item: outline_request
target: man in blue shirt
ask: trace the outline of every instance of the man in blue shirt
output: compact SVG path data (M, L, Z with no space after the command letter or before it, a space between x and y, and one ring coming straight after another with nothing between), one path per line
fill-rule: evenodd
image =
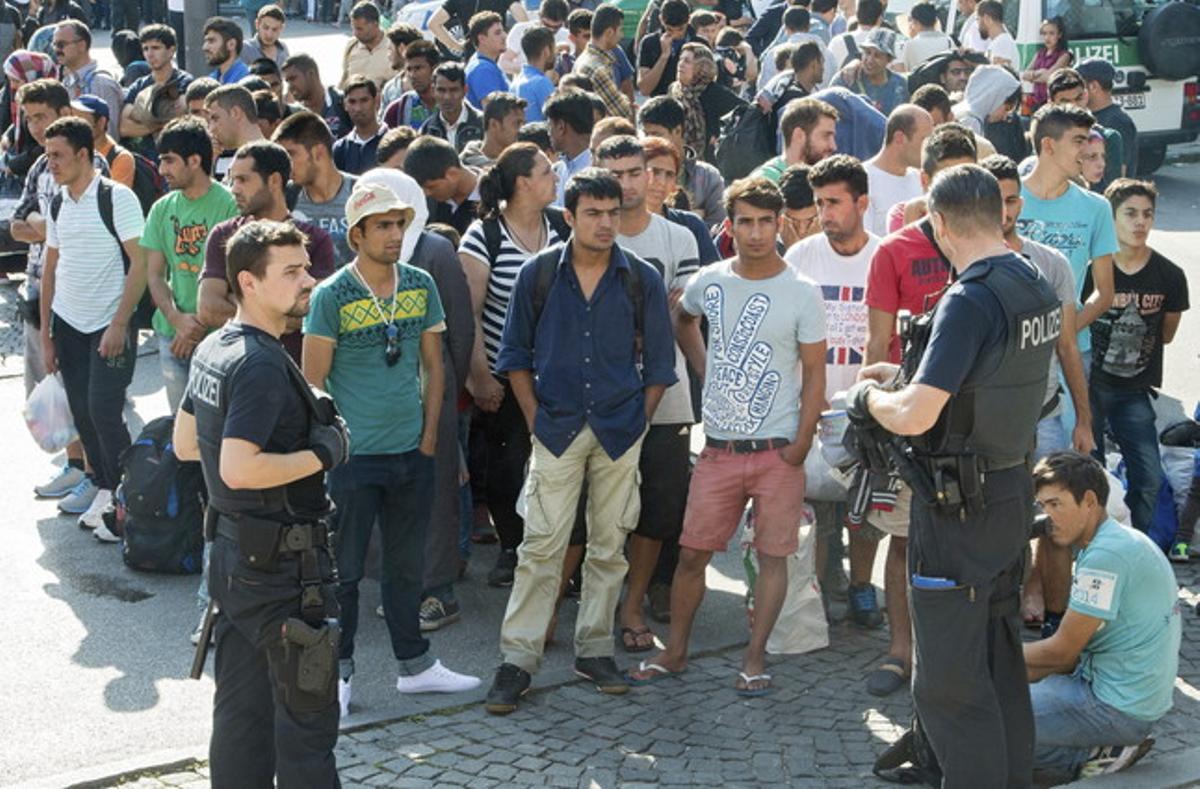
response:
M485 11L476 14L470 19L469 38L476 50L468 62L466 68L467 102L481 109L487 96L496 91L509 91L508 81L496 61L506 49L506 35L501 17L494 12Z
M1023 645L1036 729L1035 768L1065 773L1066 779L1123 770L1141 758L1152 745L1151 726L1171 709L1181 638L1181 620L1175 576L1161 550L1144 534L1114 521L1104 509L1109 493L1108 479L1097 461L1074 452L1059 452L1042 459L1033 471L1037 499L1052 521L1048 536L1057 546L1073 548L1077 555L1069 607L1057 632L1051 638Z
M496 373L506 374L532 434L532 456L523 494L526 502L525 535L501 632L502 661L487 699L486 710L497 715L514 712L541 660L547 627L552 615L582 484L588 483L588 548L584 573L588 579L580 605L575 634L575 671L605 693L624 694L629 686L613 660L612 618L627 567L623 552L626 535L636 526L640 510L637 475L642 439L667 386L677 382L673 336L663 279L652 266L614 244L619 229L622 189L614 175L590 167L575 175L567 186L564 216L573 231L569 244L552 246L522 267L515 284L496 363Z
M236 83L249 74L249 67L240 59L244 37L241 27L235 21L222 17L212 17L206 22L202 47L208 65L215 69L208 75L224 85Z
M554 35L547 28L531 27L521 37L521 46L527 62L513 82L512 89L515 94L526 101L525 118L527 122L545 121L543 106L554 90L554 86L546 74L554 66L556 48Z

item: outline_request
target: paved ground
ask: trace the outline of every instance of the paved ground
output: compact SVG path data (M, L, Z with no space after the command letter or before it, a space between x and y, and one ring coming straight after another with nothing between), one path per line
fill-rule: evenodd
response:
M528 704L510 719L489 718L476 703L483 693L402 700L391 688L394 677L381 620L364 615L355 713L340 744L339 759L347 785L510 785L524 783L605 787L644 783L806 785L862 785L874 755L905 726L911 710L904 694L882 704L860 690L861 678L882 649L882 634L834 627L831 648L811 655L776 659L771 667L781 690L768 699L740 700L730 690L745 629L741 601L743 573L735 556L726 556L712 571L695 643L709 656L696 660L685 678L614 700L571 682L569 649L552 649ZM193 601L196 579L131 574L120 562L117 548L102 546L27 492L50 471L50 459L34 447L17 415L23 398L14 290L0 287L0 413L0 446L4 446L4 595L0 597L0 620L10 623L0 644L8 713L0 719L0 783L63 786L82 779L203 756L210 725L211 682L185 680L191 654L186 639L197 614ZM496 664L496 634L506 595L481 583L493 555L480 550L459 593L465 612L463 622L433 637L434 650L449 666L486 676ZM1180 575L1182 600L1188 604L1175 711L1161 724L1158 745L1143 769L1151 776L1157 758L1193 745L1200 722L1200 636L1193 608L1200 598L1200 575L1190 570ZM1200 282L1196 257L1200 166L1168 165L1155 177L1163 194L1154 244ZM1162 412L1190 410L1200 395L1200 317L1189 313L1168 353ZM289 23L288 37L317 57L328 80L336 78L342 34L329 27ZM156 358L142 356L131 395L139 422L166 411ZM144 780L145 786L205 784L203 767ZM568 641L574 604L567 604L558 634ZM363 604L373 610L379 597L376 584L366 583ZM108 39L100 34L96 46L103 58Z
M489 717L477 704L344 733L337 749L344 786L455 786L488 787L526 785L602 789L648 785L842 787L882 784L869 773L874 757L903 730L912 712L907 692L880 701L864 692L861 679L884 644L882 631L867 632L845 625L833 628L831 647L808 655L774 658L770 666L779 690L767 698L741 700L731 688L740 652L728 650L694 660L685 676L634 690L625 698L599 697L588 683L573 682L533 694L518 712L506 718ZM1153 779L1156 760L1194 748L1196 725L1200 717L1200 638L1195 607L1200 600L1200 570L1191 566L1178 572L1185 624L1175 709L1155 728L1156 747L1131 774ZM203 765L163 775L124 779L120 784L139 787L208 786Z

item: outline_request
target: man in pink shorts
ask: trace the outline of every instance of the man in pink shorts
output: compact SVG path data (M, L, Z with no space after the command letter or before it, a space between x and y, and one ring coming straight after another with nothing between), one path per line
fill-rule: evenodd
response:
M739 256L704 268L689 281L680 302L676 336L692 367L704 375L703 416L707 442L693 475L680 542L680 560L672 583L670 636L667 649L629 674L632 682L641 685L685 670L690 632L705 591L705 571L714 551L724 551L734 534L748 502L754 501L755 543L760 569L755 588L755 614L749 643L735 687L741 695L757 696L771 691L771 678L765 671L765 645L779 615L787 587L787 557L798 549L800 517L804 499L804 464L824 401L826 344L825 307L817 285L788 264L777 254L776 244L784 202L778 188L764 177L754 177L734 182L724 198ZM709 344L706 352L698 326L701 314L709 321Z

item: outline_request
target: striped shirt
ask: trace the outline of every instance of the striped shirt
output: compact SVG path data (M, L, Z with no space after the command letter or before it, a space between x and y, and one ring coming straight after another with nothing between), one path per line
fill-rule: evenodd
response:
M80 333L89 334L106 328L114 319L122 294L126 275L121 248L100 217L98 199L99 177L94 177L78 202L71 197L66 187L62 188L62 203L57 221L47 212L46 219L46 247L59 250L51 310ZM140 204L132 190L116 182L112 184L115 228L122 241L137 240L143 234L144 220ZM71 231L60 234L59 225Z
M467 230L460 245L459 251L479 260L490 269L482 320L484 346L489 368L494 370L510 299L519 269L534 254L523 250L512 238L504 221L499 221L500 235L499 253L494 261L488 253L483 220L474 220ZM565 239L560 239L545 219L546 247Z

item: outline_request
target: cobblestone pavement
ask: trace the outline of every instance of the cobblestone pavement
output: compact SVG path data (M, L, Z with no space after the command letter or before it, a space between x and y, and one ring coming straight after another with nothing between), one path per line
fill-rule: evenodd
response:
M656 785L837 787L884 786L869 773L874 757L900 734L912 713L907 692L880 700L864 692L862 679L885 647L885 630L867 632L843 625L831 628L831 647L807 655L773 658L769 664L778 690L767 698L741 699L731 689L741 656L738 648L694 659L685 675L633 690L626 697L603 697L582 681L534 691L513 716L490 717L478 703L342 734L337 757L344 786L432 787L436 786L501 787L525 785L595 789ZM1200 653L1196 606L1200 599L1200 566L1178 569L1185 625L1175 708L1155 729L1156 746L1139 770L1152 769L1154 758L1195 746L1194 733L1200 726ZM208 786L203 765L173 773L124 779L121 785L147 788Z

